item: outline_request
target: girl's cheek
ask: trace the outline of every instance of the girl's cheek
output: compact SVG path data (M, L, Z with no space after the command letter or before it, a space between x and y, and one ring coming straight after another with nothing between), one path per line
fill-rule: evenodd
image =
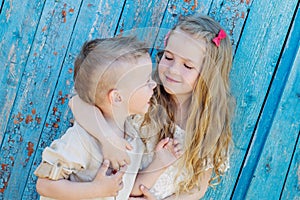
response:
M168 63L166 62L161 62L158 67L160 67L158 69L160 72L165 71L168 69Z
M198 81L198 77L193 77L193 79L190 84L191 84L191 85L194 89Z
M158 66L158 70L159 74L164 70L164 67L162 63L161 62Z
M168 61L164 58L162 58L159 63L159 65L166 66L168 63Z

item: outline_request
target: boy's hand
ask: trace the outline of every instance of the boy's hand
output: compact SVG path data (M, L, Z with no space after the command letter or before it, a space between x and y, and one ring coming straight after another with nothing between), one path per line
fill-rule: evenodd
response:
M94 186L94 188L98 190L101 197L105 197L104 196L108 197L113 196L117 196L119 191L123 188L123 183L122 179L125 172L127 168L126 166L122 167L116 174L108 176L106 173L108 169L109 165L109 161L105 159L97 174L95 178L92 182L92 183Z
M107 138L107 142L103 142L102 145L102 150L103 156L105 160L109 160L111 163L112 168L118 170L123 166L131 164L130 163L130 159L126 151L127 150L132 150L132 146L124 139L116 136L117 137L111 137Z

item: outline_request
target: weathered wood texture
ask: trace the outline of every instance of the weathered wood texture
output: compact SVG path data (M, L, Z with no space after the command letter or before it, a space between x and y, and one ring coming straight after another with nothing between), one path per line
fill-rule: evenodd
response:
M1 115L0 122L0 141L2 141L9 117L21 80L22 75L26 65L29 51L30 51L40 17L44 4L42 1L5 1L2 6L0 18L1 27L0 42L1 53L0 60L1 65L0 72L1 85L0 92Z
M292 174L297 177L295 168L297 168L298 162L295 162L299 153L295 149L298 141L299 133L300 116L299 93L299 83L300 63L299 52L300 31L299 27L300 19L299 7L297 13L291 28L285 47L284 51L278 64L277 70L269 89L267 98L254 134L255 134L250 147L251 151L247 157L234 195L235 199L244 199L246 194L253 199L255 194L260 194L260 198L264 199L269 198L273 199L279 196L284 183L283 177L289 176L290 181L297 181L297 178L291 178ZM289 186L286 185L284 194L290 191L290 197L297 194L297 186L288 184ZM257 186L263 182L267 183L264 190L260 192L250 190L261 190ZM288 175L289 167L294 168L294 171ZM293 158L294 160L292 166L289 166ZM246 190L250 185L249 191ZM291 198L282 198L285 199L293 199ZM295 153L294 158L292 152ZM269 194L270 190L273 193Z
M72 123L72 116L67 106L68 100L73 95L73 61L84 41L99 37L103 38L123 34L136 34L140 39L148 42L154 57L158 51L163 49L163 41L166 34L177 22L179 17L197 12L210 15L222 24L230 35L235 52L231 78L232 92L236 99L236 111L233 125L234 145L230 169L216 189L209 189L204 199L300 199L299 139L300 127L300 56L299 49L300 25L299 2L295 0L271 1L247 0L217 1L177 0L131 1L127 0L62 0L26 1L1 0L0 5L0 81L0 140L1 146L0 167L0 199L38 199L35 187L36 178L32 173L41 160L41 151L55 139L61 136Z
M215 197L215 199L230 199L236 183L239 178L244 180L253 176L252 170L255 165L251 166L251 169L243 170L244 163L247 164L249 156L259 156L264 146L265 138L259 139L255 146L251 146L252 138L261 137L264 131L255 132L257 124L261 119L261 112L264 108L265 104L265 100L269 95L268 91L273 77L278 69L277 64L281 59L280 55L285 46L284 41L288 35L289 27L292 22L293 16L297 10L297 1L291 1L280 4L283 2L265 1L253 1L250 8L249 13L237 46L233 67L231 75L232 91L236 99L236 108L235 119L233 125L235 149L231 157L231 170L224 178L220 186L223 189L214 191L209 195ZM260 190L268 190L263 184L270 184L261 182L256 188ZM234 191L238 193L247 191L247 187L241 189L239 187ZM245 181L240 181L240 185L249 184ZM279 101L280 96L273 97ZM242 195L235 199L243 199ZM269 119L267 115L265 119ZM273 107L270 109L277 109Z

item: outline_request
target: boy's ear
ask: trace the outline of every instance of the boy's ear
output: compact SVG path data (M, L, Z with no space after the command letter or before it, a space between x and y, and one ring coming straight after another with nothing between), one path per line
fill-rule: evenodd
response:
M112 89L110 92L109 90L108 97L111 104L117 104L122 102L122 97L118 90L116 89Z

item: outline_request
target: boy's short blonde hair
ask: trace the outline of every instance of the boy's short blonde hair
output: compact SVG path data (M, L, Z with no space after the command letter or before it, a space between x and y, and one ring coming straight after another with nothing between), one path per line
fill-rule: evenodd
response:
M97 39L85 42L80 52L75 61L74 77L75 89L81 99L90 104L95 105L97 99L100 101L104 100L109 91L113 89L114 86L123 73L130 70L130 66L136 62L139 57L147 55L148 51L145 44L137 40L136 37L115 37L117 38Z

